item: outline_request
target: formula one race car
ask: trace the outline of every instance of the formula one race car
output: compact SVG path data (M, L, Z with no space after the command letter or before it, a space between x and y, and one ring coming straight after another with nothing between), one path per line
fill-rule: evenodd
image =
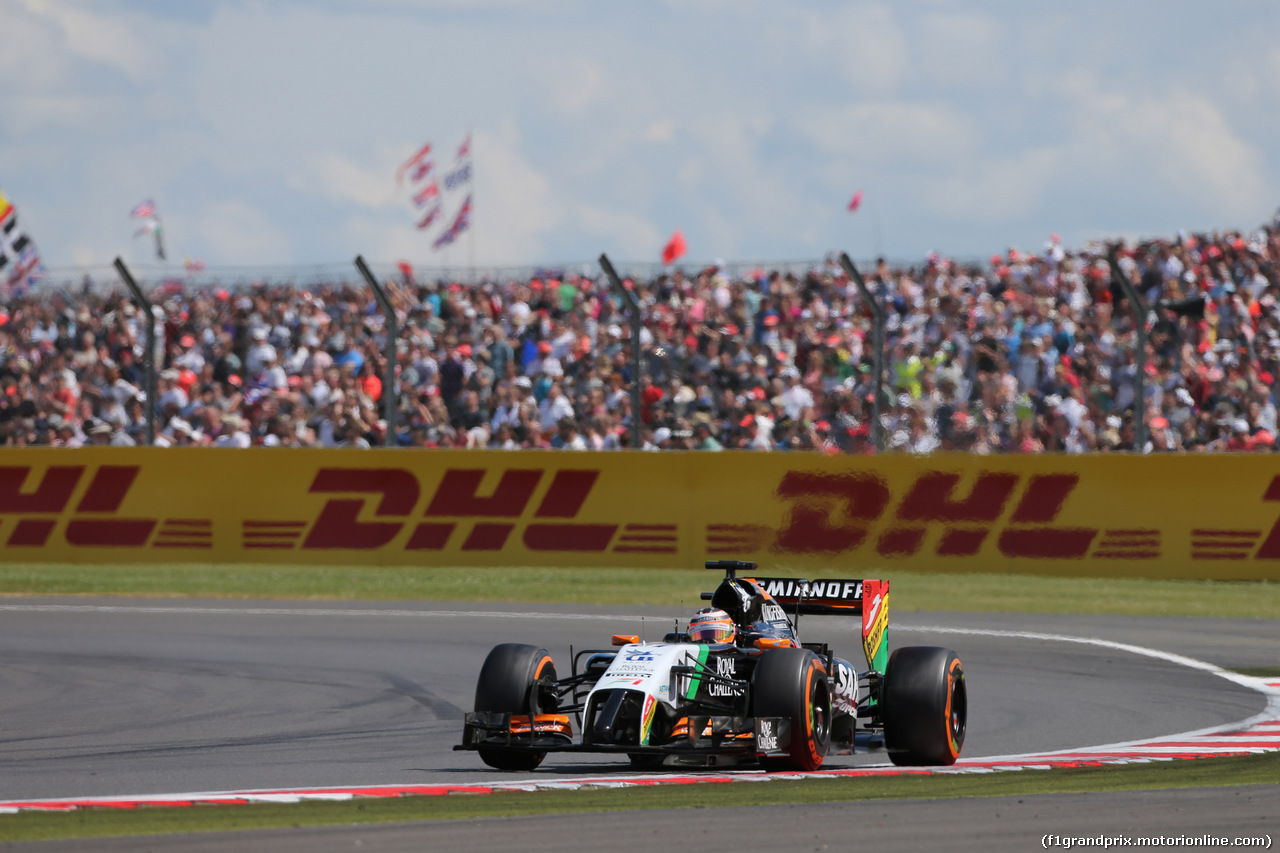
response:
M829 751L853 752L857 733L881 733L890 759L898 765L951 765L960 753L966 732L967 702L963 667L955 652L939 647L903 647L887 653L888 581L869 580L813 580L736 576L757 569L756 562L708 561L705 567L726 572L716 591L701 596L712 605L694 616L687 631L667 634L661 643L646 643L633 636L613 635L613 648L584 650L572 655L571 674L561 678L549 653L535 646L509 643L494 647L480 670L473 713L466 713L461 750L476 750L487 765L504 770L536 769L549 751L626 754L634 766L758 764L766 769L808 771L820 767ZM801 615L860 615L867 670L860 673L850 662L834 656L826 643L799 642L798 629Z

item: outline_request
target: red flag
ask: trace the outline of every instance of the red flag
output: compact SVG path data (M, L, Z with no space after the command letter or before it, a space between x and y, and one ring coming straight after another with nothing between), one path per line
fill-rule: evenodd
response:
M677 259L685 254L687 248L685 240L680 230L676 230L671 238L664 248L662 254L662 260L664 264L673 264Z
M860 188L853 196L848 206L848 212L856 212L860 205L863 196L863 192Z

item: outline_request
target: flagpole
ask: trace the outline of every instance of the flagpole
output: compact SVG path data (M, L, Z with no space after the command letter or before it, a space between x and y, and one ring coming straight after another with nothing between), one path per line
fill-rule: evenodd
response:
M873 249L873 257L877 258L881 256L881 251L879 225L877 210L876 206L873 204L870 209L872 225Z

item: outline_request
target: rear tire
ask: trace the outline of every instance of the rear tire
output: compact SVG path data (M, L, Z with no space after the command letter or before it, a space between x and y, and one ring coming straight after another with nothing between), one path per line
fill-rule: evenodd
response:
M540 678L556 679L555 667L551 657L545 650L532 645L508 643L496 646L488 655L479 675L475 697L475 710L531 716L556 711L554 696L547 696L535 688L535 682ZM483 745L477 750L484 763L497 769L512 771L526 771L535 769L545 758L545 751L517 750Z
M886 669L880 701L886 747L893 764L904 766L953 765L957 759L963 746L967 724L967 693L962 663L954 651L938 647L902 647L891 653Z
M824 760L830 744L831 730L831 695L824 664L819 657L806 649L777 649L766 651L755 668L751 681L752 717L785 717L791 720L791 735L788 747L790 754L787 758L760 758L760 765L767 770L787 770L810 771L818 769Z

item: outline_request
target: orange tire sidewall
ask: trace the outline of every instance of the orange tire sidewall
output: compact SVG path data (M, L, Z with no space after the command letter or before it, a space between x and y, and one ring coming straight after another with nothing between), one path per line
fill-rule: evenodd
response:
M545 668L549 665L554 666L553 660L550 655L546 655L540 660L535 668L534 675L534 679L535 681L541 677Z
M818 746L814 731L812 697L813 682L816 677L821 677L826 674L816 657L811 657L805 671L804 692L805 747L808 754L808 762L815 770L823 761L826 754L819 754Z
M963 671L961 662L958 657L953 657L948 668L946 685L947 693L944 718L943 722L945 729L947 746L952 762L959 757L960 746L954 738L951 721L952 717L952 704L955 693L956 678L963 678Z
M534 671L533 681L536 682L543 674L547 667L551 667L554 671L554 663L551 655L545 655L537 664ZM529 704L531 713L535 713L534 702L534 697L533 693L535 685L530 686Z

